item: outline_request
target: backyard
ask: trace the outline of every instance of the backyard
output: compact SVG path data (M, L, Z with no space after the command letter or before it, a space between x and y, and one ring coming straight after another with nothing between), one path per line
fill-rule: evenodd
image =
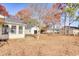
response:
M14 56L29 56L27 55L32 56L44 56L49 55L50 56L54 55L55 56L60 55L58 56L63 55L61 56L66 55L79 55L79 36L68 36L58 35L54 34L56 35L50 34L41 34L39 39L38 41L36 37L28 36L27 35L25 39L16 39L12 40L14 39L8 40L8 43L6 43L2 46L0 48L0 55L8 55L11 56L9 55Z

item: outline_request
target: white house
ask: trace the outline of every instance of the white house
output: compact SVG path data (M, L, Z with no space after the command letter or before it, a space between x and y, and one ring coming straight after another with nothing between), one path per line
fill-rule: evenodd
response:
M1 29L0 32L2 32L0 36L0 39L6 39L7 38L8 39L15 39L24 38L25 36L25 25L23 21L16 17L15 17L9 16L11 17L8 17L4 19L4 23L2 24L0 24L1 25ZM5 38L3 37L7 37Z
M70 26L66 26L61 28L61 33L64 33L65 31L65 34L75 35L79 35L79 28L77 27L72 26L68 27ZM65 28L65 29L64 30L64 28Z
M60 26L58 25L50 25L47 30L46 32L49 33L59 33L60 31Z
M39 34L40 32L40 31L39 27L35 26L31 27L27 26L29 27L26 27L25 33L28 34Z
M79 29L74 29L73 32L74 36L77 35L79 35Z

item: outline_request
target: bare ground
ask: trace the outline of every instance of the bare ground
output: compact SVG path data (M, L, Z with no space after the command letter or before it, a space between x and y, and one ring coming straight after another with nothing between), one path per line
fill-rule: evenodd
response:
M52 35L50 35L44 34L40 35L40 37L38 41L37 38L28 36L24 39L16 39L12 40L14 39L8 40L8 43L6 43L2 46L0 48L0 55L5 56L9 56L7 55L12 56L65 56L69 55L67 56L75 55L73 56L77 55L75 56L79 55L79 36L66 36L58 35L54 35L50 34Z

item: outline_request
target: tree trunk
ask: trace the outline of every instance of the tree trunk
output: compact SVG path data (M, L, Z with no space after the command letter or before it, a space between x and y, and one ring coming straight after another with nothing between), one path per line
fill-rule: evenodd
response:
M70 35L70 26L71 24L69 19L69 22L68 31L68 35ZM70 19L71 19L71 18L70 17Z
M67 16L65 12L64 24L64 36L65 34L65 30L67 29L65 29L66 17Z
M55 25L55 24L53 24L53 33L54 35Z

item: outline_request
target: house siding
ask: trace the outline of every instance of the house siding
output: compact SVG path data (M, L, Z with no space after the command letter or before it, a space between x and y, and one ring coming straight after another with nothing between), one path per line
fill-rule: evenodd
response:
M2 34L2 24L0 24L0 40L2 40L9 39L9 35L5 34Z
M21 34L19 34L19 25L16 25L16 33L14 33L14 34L10 32L10 29L9 32L9 39L12 39L23 38L25 37L25 26L23 26L23 33ZM11 29L12 24L8 24Z

